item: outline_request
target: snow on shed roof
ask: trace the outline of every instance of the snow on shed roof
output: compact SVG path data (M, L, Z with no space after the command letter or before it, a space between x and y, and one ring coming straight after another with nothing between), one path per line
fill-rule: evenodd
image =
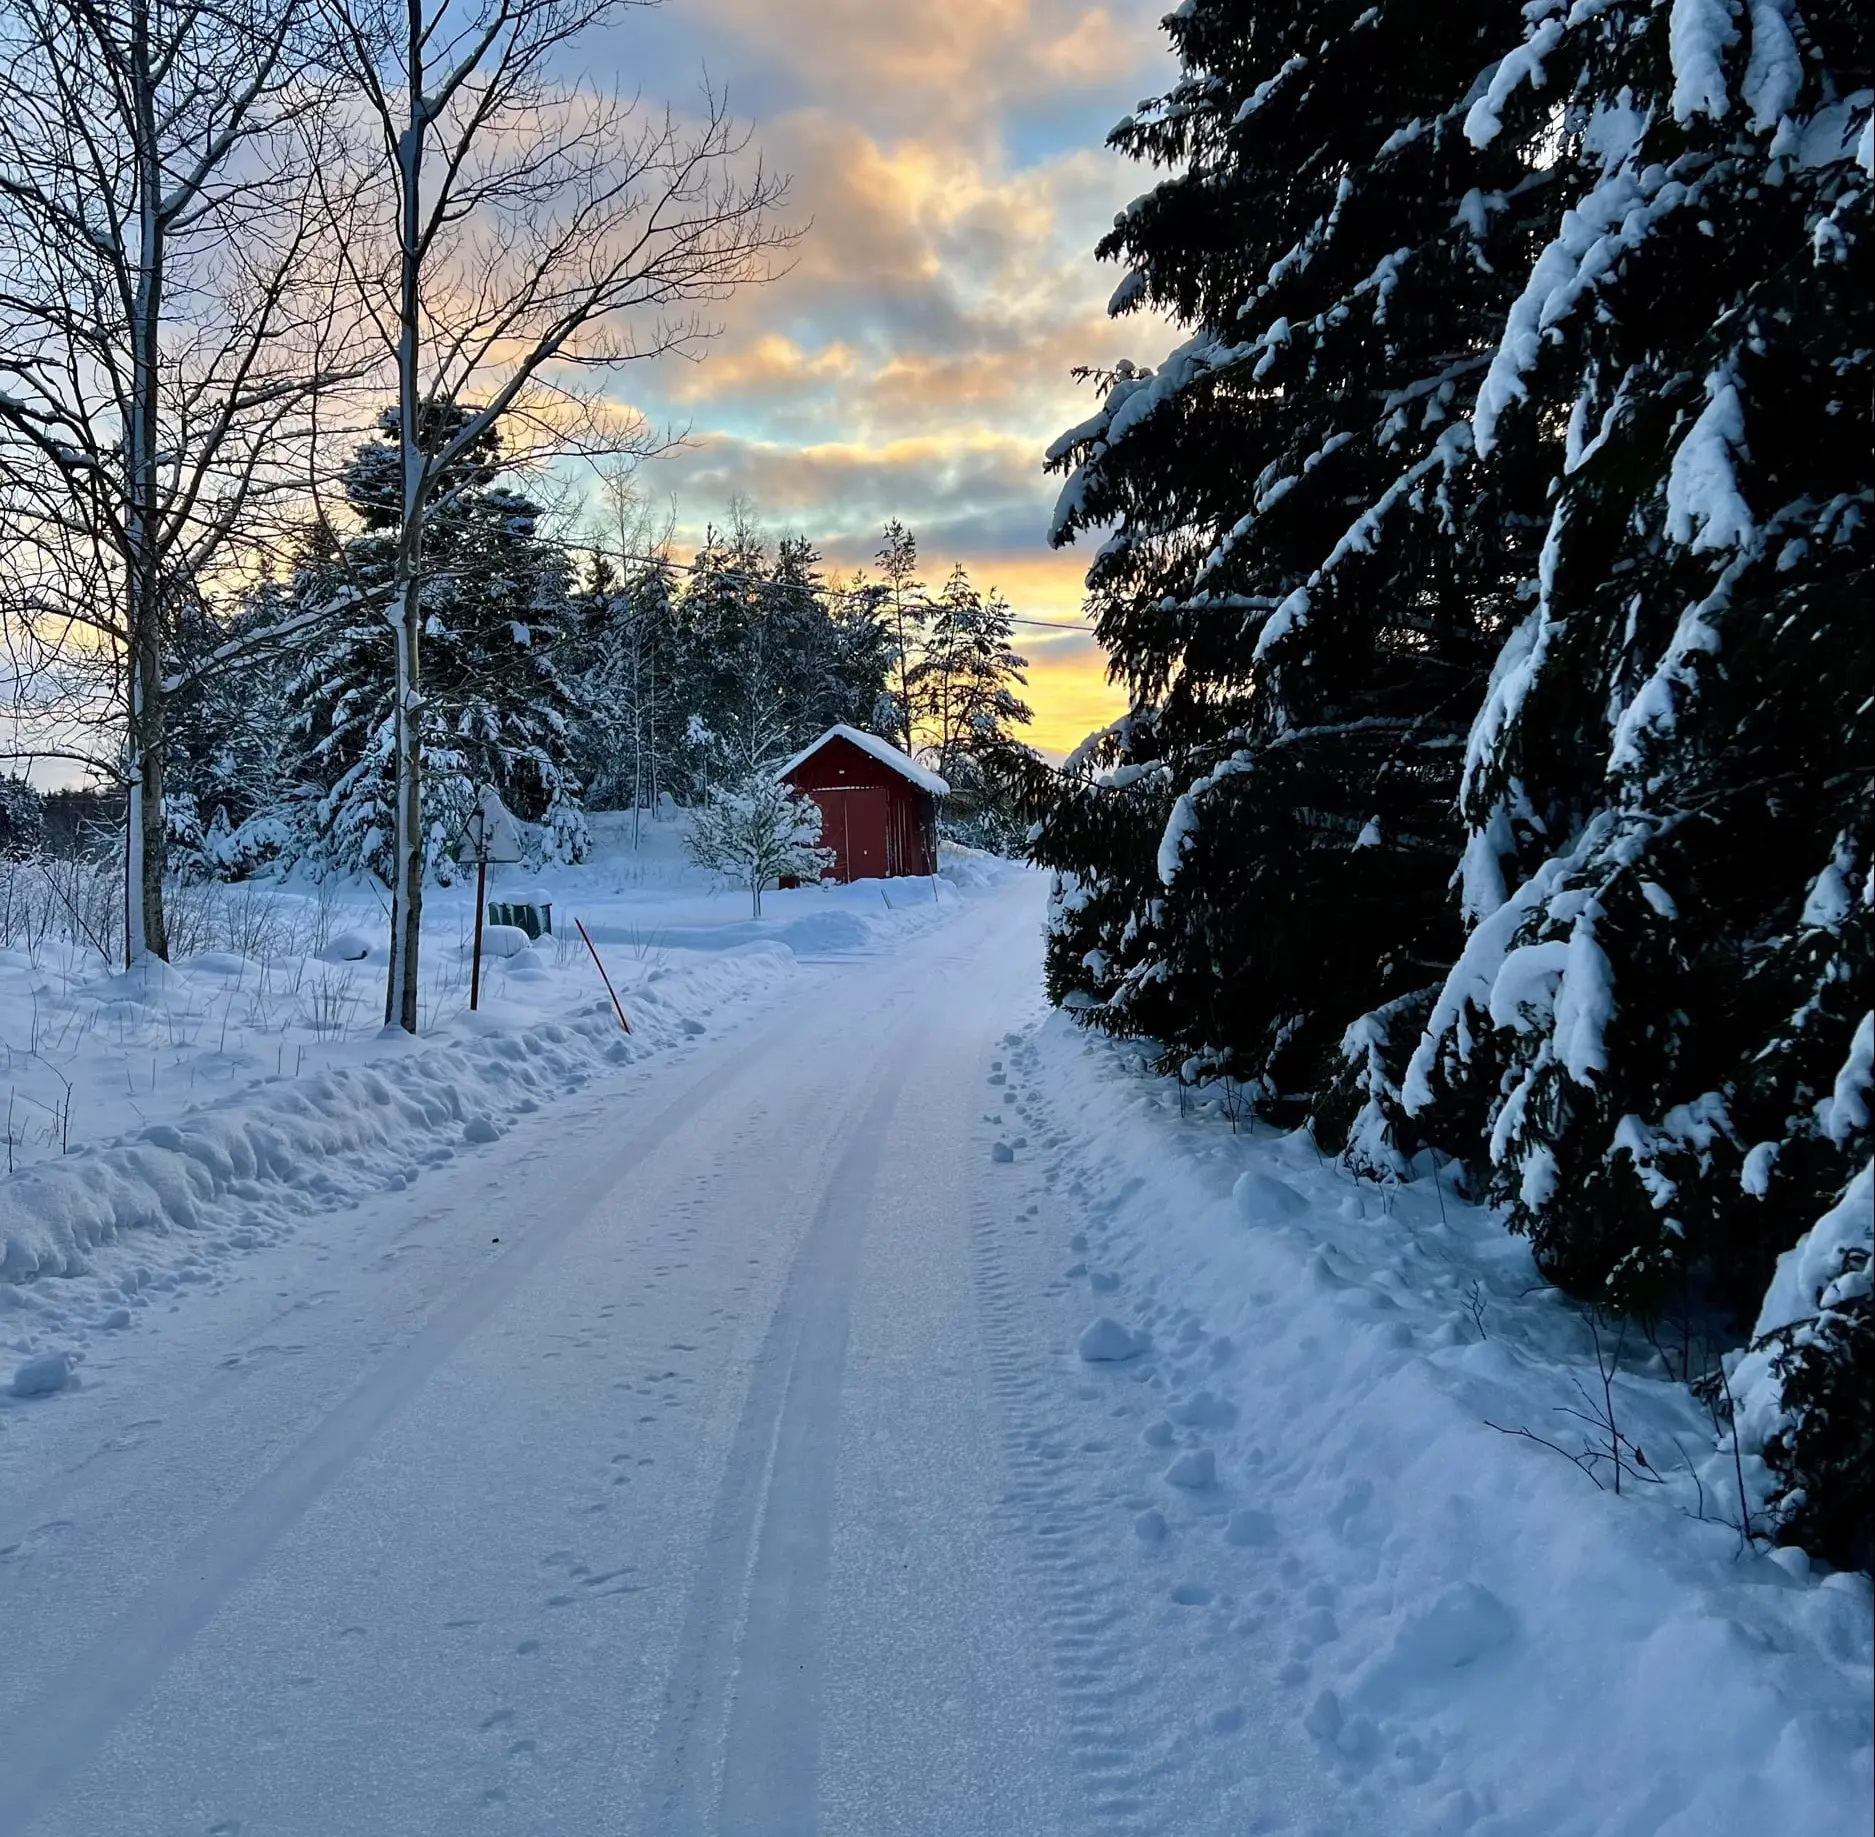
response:
M837 722L780 767L776 776L786 777L834 738L844 739L923 790L935 796L947 796L951 787L942 777L920 766L911 758L882 737Z

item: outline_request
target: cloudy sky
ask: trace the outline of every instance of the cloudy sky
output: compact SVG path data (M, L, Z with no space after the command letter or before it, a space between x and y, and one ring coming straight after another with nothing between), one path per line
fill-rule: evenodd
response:
M1019 615L1078 619L1084 551L1049 551L1043 535L1058 483L1039 470L1044 446L1089 410L1090 392L1068 375L1075 363L1156 360L1169 335L1149 322L1109 323L1104 303L1120 276L1090 252L1115 212L1151 179L1103 148L1106 131L1137 99L1165 87L1172 67L1157 25L1167 0L673 0L610 27L594 52L648 99L687 101L704 67L753 130L768 165L793 175L791 218L808 226L786 277L730 303L705 361L631 373L620 389L655 422L688 426L690 444L648 470L647 488L676 499L683 541L739 493L769 527L810 534L842 570L871 560L882 522L896 515L913 528L934 586L956 559L1004 592ZM1061 752L1119 707L1090 638L1025 629L1037 743Z

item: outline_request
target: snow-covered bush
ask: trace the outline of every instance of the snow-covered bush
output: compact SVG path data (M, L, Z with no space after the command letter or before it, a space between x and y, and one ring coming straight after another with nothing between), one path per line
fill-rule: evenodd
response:
M714 789L705 805L693 813L685 847L696 864L750 889L753 916L760 917L762 890L786 878L815 879L834 861L833 853L819 845L823 817L814 802L771 773L759 772L735 784Z

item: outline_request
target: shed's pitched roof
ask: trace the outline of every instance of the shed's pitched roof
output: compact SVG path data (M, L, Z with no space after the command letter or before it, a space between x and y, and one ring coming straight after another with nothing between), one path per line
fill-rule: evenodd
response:
M843 739L931 795L940 797L949 795L950 786L942 777L920 766L911 758L882 737L837 722L780 767L776 775L785 778L833 739Z

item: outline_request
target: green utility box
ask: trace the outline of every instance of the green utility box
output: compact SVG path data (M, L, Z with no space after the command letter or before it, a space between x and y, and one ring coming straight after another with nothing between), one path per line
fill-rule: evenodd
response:
M535 940L551 933L551 902L490 902L487 907L487 922L492 925L519 927Z

